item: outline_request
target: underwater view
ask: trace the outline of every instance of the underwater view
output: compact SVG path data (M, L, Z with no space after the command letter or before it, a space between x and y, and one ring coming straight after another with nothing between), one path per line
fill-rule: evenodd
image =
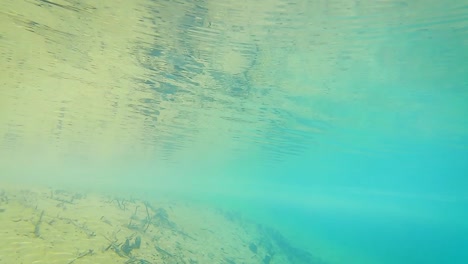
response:
M77 264L84 263L159 264L459 264L468 262L468 0L439 1L433 0L251 0L0 0L0 264Z

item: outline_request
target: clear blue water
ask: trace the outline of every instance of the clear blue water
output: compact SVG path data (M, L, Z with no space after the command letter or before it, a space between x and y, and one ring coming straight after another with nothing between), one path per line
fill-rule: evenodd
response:
M326 263L468 263L468 249L468 5L468 1L258 1L239 4L235 1L138 1L128 5L105 0L94 9L81 10L84 21L48 7L26 9L9 2L0 14L1 20L29 31L11 31L8 26L0 26L0 44L3 60L0 94L0 168L5 181L49 183L146 193L169 193L240 211L259 223L279 230L293 247L309 251ZM44 19L43 8L48 9L57 21ZM17 45L26 40L37 45Z

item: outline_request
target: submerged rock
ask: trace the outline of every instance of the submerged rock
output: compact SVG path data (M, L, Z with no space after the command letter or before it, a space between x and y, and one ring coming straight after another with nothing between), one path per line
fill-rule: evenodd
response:
M257 246L253 243L250 243L249 245L249 249L255 254L256 254L258 249L257 250Z
M141 245L141 237L139 236L138 235L135 239L135 241L133 245L134 250L135 249L139 249Z

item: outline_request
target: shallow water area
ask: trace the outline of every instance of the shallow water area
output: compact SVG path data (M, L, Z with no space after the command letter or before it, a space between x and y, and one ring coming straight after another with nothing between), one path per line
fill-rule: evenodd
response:
M243 218L240 213L219 208L203 206L189 201L156 201L138 199L131 196L126 197L85 192L80 193L57 189L31 189L10 187L2 189L0 195L2 238L0 256L1 263L210 263L295 263L293 261L321 263L304 250L302 255L296 255L302 251L287 252L289 246L284 238L279 232Z
M240 1L236 0L0 0L0 263L117 263L324 264L465 263L468 258L468 195L468 88L468 2L464 0L445 1L279 0Z

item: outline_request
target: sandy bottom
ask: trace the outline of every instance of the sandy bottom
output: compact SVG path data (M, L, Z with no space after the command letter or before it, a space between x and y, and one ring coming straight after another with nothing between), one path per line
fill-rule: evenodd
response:
M8 187L0 189L0 263L58 263L62 264L97 263L183 263L187 264L204 263L225 263L229 264L252 263L272 264L279 263L322 263L300 255L305 254L290 246L278 232L246 220L238 214L219 209L181 202L171 201L159 202L91 193L75 193L64 190Z

